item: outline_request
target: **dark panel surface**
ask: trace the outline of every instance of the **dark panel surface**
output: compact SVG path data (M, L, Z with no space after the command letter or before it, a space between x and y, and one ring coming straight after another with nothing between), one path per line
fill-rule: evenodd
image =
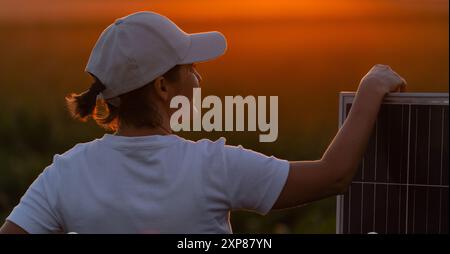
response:
M379 116L371 134L366 151L359 165L359 169L353 180L348 192L342 197L342 233L366 233L374 231L378 233L448 233L448 139L448 105L383 104L380 108ZM346 104L344 115L347 117L352 104Z

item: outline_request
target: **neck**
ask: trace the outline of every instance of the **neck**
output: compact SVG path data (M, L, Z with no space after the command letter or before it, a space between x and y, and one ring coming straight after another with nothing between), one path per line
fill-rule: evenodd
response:
M170 125L166 126L166 124L161 124L163 125L156 127L152 128L148 128L142 127L144 128L136 128L132 126L119 126L118 130L114 133L114 135L123 136L127 136L131 137L138 136L161 135L168 135L173 134L171 130Z

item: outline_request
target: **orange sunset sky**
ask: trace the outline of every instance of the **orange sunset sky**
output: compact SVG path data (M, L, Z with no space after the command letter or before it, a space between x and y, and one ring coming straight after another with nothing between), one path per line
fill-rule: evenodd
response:
M0 22L11 22L15 23L28 22L61 22L86 21L102 19L109 19L127 14L131 12L142 10L153 10L168 16L191 20L200 19L232 19L291 18L359 18L382 17L399 19L424 15L435 17L448 17L448 0L319 0L315 1L293 0L158 0L125 1L121 0L0 0Z

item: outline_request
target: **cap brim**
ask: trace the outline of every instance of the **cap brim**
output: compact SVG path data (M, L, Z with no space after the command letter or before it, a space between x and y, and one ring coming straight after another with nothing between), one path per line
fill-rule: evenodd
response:
M214 32L194 33L189 35L191 42L189 49L186 55L179 64L186 64L199 62L203 62L207 61L212 60L224 54L226 50L227 46L226 40L223 34L219 32L213 31Z

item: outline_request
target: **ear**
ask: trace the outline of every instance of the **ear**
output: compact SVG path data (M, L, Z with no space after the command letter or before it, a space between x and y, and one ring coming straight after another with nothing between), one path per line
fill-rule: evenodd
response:
M153 83L153 86L155 90L156 95L161 99L164 101L168 101L169 97L169 88L167 82L164 78L165 77L160 76L155 79Z

